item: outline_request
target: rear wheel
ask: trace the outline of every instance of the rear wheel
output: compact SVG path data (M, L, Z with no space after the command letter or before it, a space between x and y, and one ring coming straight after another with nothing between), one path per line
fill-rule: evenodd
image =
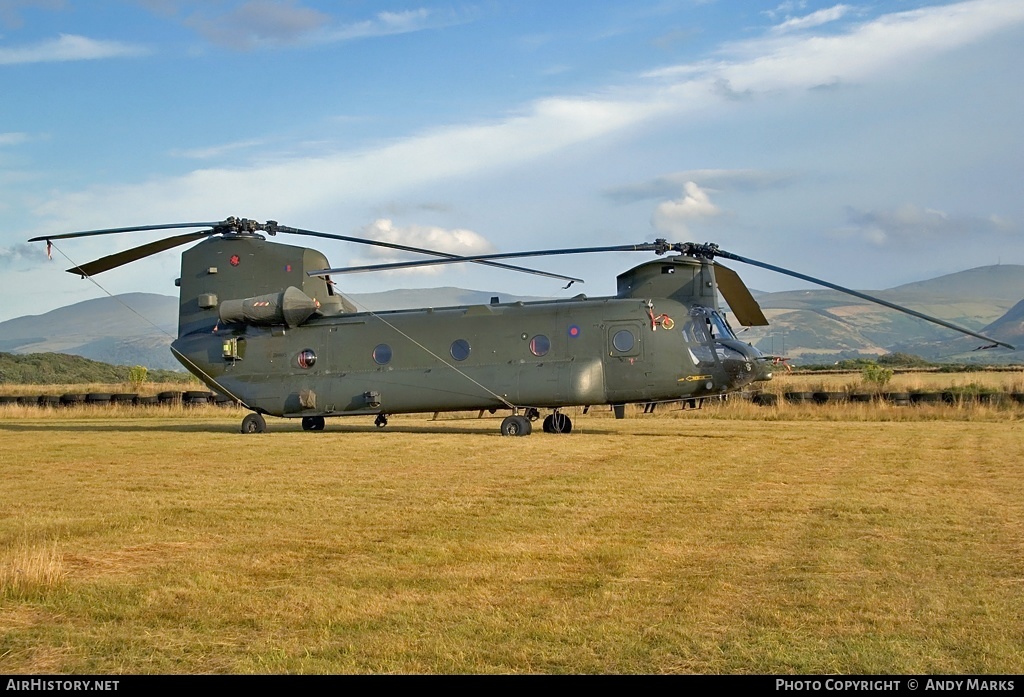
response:
M321 416L313 416L311 417L303 417L301 421L302 429L306 431L322 431L325 427L325 419Z
M545 433L562 434L567 434L571 432L572 428L572 423L570 418L566 415L560 412L556 412L544 418L543 425L543 429Z

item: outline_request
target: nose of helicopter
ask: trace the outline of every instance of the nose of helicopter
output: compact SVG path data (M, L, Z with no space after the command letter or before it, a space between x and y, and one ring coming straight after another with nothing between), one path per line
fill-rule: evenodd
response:
M771 363L765 358L761 352L752 346L738 341L726 340L719 340L718 352L728 380L728 386L730 390L739 389L753 382L771 380L773 375Z

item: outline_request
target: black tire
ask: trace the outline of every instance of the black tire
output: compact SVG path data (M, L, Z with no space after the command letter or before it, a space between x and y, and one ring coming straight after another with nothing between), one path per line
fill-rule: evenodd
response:
M195 403L196 402L208 402L213 398L213 393L208 391L186 391L183 396L184 400Z
M891 392L883 394L883 399L887 402L899 406L906 406L910 405L910 394L906 392Z
M543 429L545 433L560 434L567 434L571 432L572 428L572 423L570 418L566 415L560 412L556 412L544 418L543 425Z
M911 393L910 398L912 403L917 404L941 404L944 400L943 394L939 392L921 392L919 393Z
M528 436L532 431L532 425L529 419L523 416L512 415L503 419L501 426L501 433L505 436Z
M113 403L124 404L134 404L139 396L135 393L117 393L111 395L111 400Z
M111 400L111 394L107 393L88 393L86 396L85 401L89 403L96 404L102 403L109 404Z
M259 433L264 433L266 430L266 422L262 415L254 412L247 415L243 420L241 426L241 432L246 434Z
M311 416L301 418L301 426L304 431L323 431L325 427L325 419L321 416Z

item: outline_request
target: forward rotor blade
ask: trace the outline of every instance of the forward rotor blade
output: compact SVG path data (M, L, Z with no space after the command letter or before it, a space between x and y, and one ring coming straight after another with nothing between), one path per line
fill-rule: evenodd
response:
M584 282L582 279L549 272L532 269L489 261L479 260L438 251L369 239L313 231L282 226L277 226L276 231L281 232L337 240L436 256L451 260L452 262L471 261L484 265L554 278L571 282Z
M731 269L715 262L715 276L718 288L737 319L744 326L768 326L769 322L765 317L761 308L737 273Z
M179 223L105 229L39 236L27 241L32 242L85 237L132 232L171 229L196 228L200 227L213 228L223 225L223 221L211 222Z
M1012 350L1016 350L1014 346L949 322L939 319L873 296L797 272L727 252L719 249L714 249L715 255L759 267L806 281L872 302L889 308L991 343Z
M67 270L68 273L78 274L83 277L92 276L137 260L214 234L214 230L203 231L170 237L116 253Z
M499 259L521 258L606 252L631 251L653 251L660 254L668 249L662 240L661 242L602 247L576 248L488 254L429 260L417 262L400 262L396 263L337 268L306 272L310 276L319 276L335 274L356 273L384 270L389 270L469 262L489 261Z

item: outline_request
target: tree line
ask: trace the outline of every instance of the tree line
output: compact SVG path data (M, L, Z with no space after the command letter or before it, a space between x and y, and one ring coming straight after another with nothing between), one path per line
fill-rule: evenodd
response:
M117 366L69 354L49 353L15 354L0 352L0 384L85 384L130 382L130 374L138 366ZM147 380L155 382L175 382L188 383L194 379L185 371L149 370L146 374Z

